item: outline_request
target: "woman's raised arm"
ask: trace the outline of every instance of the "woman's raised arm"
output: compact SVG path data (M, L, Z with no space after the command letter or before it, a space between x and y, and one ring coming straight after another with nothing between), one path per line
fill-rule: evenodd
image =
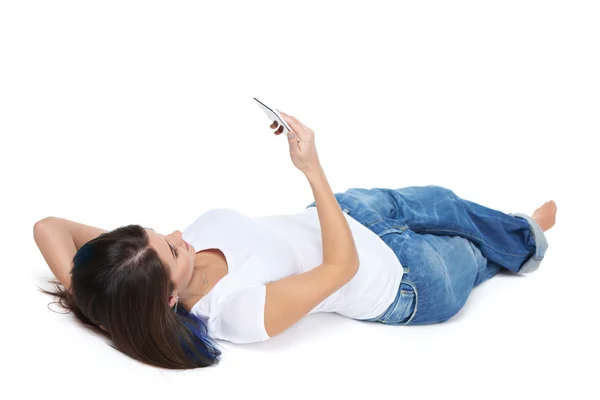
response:
M74 222L66 219L55 217L48 217L39 221L34 224L34 239L44 258L53 273L56 277L66 289L70 289L70 273L72 266L72 261L78 249L87 242L97 237L101 234L107 232L106 230Z

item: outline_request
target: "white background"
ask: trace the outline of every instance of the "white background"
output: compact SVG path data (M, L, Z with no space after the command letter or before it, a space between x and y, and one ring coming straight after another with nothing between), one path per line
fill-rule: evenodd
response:
M597 2L569 1L336 2L196 1L20 1L0 2L0 113L2 194L1 221L3 291L1 398L22 398L30 393L50 398L119 398L139 392L143 398L307 398L529 398L538 394L597 399L598 318L598 145L600 98L600 14ZM502 273L475 289L461 313L443 324L405 327L355 321L335 314L314 314L267 342L243 346L219 341L225 351L218 367L177 372L145 366L112 349L102 338L76 324L72 316L51 312L46 306L54 299L36 290L53 277L33 239L32 224L49 215L110 229L136 222L164 234L183 228L212 207L230 207L251 216L298 212L314 200L306 177L291 164L286 137L274 135L253 96L299 119L314 130L320 159L334 193L353 187L370 188L436 184L450 188L462 197L504 212L531 212L550 198L558 204L557 223L547 234L550 245L539 271L525 276Z

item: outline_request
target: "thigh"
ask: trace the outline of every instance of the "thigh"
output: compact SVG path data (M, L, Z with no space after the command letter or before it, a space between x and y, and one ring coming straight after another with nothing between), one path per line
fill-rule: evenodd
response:
M411 186L397 189L385 188L350 188L344 194L363 203L367 207L371 209L384 218L403 221L416 233L421 226L431 228L431 224L446 224L449 216L457 217L457 206L456 201L458 197L449 189L435 185Z
M478 247L484 257L505 268L515 272L527 272L537 268L548 246L547 241L542 231L531 218L523 214L507 214L461 198L449 189L434 185L413 186L396 189L378 188L369 189L357 188L349 189L345 194L350 201L351 207L361 211L357 216L364 219L368 225L382 220L387 222L392 226L411 230L416 233L446 236L459 236L468 240Z
M470 293L477 281L481 281L484 273L487 269L487 261L469 240L458 236L441 236L430 234L419 234L406 229L402 234L394 235L392 246L405 270L401 281L414 288L415 299L414 310L405 324L422 324L442 322L447 320L457 313L465 304Z

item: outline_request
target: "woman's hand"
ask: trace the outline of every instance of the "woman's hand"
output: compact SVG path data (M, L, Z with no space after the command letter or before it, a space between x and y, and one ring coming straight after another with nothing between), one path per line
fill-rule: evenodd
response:
M284 118L285 122L292 128L292 132L288 133L288 142L290 146L290 154L293 164L301 171L305 174L321 167L317 152L314 137L314 131L306 126L296 118L279 111L280 115ZM278 122L274 121L269 127L278 129L274 132L277 136L283 132L283 126L279 126Z

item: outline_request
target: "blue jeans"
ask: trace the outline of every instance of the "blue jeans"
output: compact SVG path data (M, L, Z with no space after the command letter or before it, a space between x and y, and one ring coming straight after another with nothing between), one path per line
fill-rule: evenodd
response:
M342 210L378 235L395 253L404 269L403 277L395 299L385 312L378 316L364 321L374 321L392 325L423 324L443 322L455 315L464 305L472 289L504 268L515 273L529 273L538 269L548 247L545 234L535 220L523 213L504 213L461 198L450 190L439 186L429 185L407 187L398 189L376 188L370 189L352 188L343 193L334 194ZM315 201L305 208L317 206Z

